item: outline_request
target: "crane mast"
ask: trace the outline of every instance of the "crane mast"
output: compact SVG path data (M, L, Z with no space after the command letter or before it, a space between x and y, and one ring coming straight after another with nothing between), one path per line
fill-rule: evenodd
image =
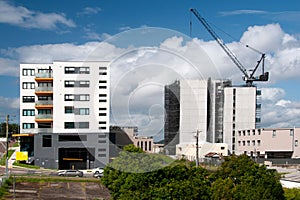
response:
M256 81L268 81L269 73L270 72L264 72L264 62L265 54L260 52L253 48L247 45L247 47L258 53L262 54L260 60L258 60L256 65L249 76L246 69L240 62L237 58L225 44L211 27L205 19L199 14L197 10L192 8L190 10L197 18L207 30L229 57L235 64L240 70L243 73L244 77L243 76L244 81L246 81L247 86L252 86L253 82ZM258 77L254 77L254 74L260 65L261 62L262 64L262 74Z

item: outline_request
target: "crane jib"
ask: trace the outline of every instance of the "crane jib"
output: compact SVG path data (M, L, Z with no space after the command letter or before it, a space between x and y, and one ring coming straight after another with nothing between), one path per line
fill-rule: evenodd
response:
M200 15L196 9L191 8L190 10L197 18L211 35L225 52L228 56L231 59L244 75L244 81L246 81L247 85L251 86L254 80L255 81L268 81L269 77L269 72L264 72L264 62L265 54L247 45L245 46L247 47L258 53L262 54L262 55L259 61L258 61L251 74L249 76L246 69L240 62L237 58L226 45L215 32L204 18ZM262 73L259 77L254 77L254 74L260 65L262 62Z

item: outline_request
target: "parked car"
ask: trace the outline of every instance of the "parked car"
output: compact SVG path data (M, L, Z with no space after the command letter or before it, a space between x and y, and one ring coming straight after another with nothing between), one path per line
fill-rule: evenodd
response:
M93 176L95 178L99 178L103 177L103 173L94 173Z
M68 176L81 177L83 176L83 172L78 170L62 170L58 172L57 175L60 176Z
M96 173L103 174L104 170L103 168L99 167L95 168L92 170L93 175L94 174L98 174Z

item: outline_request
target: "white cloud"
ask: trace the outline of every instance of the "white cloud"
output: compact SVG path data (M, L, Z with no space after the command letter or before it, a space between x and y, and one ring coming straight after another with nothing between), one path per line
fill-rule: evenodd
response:
M20 6L15 6L11 4L8 3L8 1L0 1L0 23L7 23L16 26L18 26L26 28L31 28L44 29L48 30L55 29L57 28L59 24L69 27L76 27L75 23L71 20L66 18L64 14L50 13L43 13L35 11L28 10L27 8Z
M224 16L232 15L236 15L249 14L267 14L268 12L260 10L236 10L232 11L224 11L219 13Z
M76 44L68 43L25 46L16 48L3 49L0 51L3 56L0 60L0 74L16 75L19 68L19 63L45 63L57 60L112 60L111 70L112 92L112 110L113 123L130 125L131 124L138 125L141 131L154 134L161 132L161 125L163 118L161 112L153 112L153 106L157 108L163 106L162 91L164 85L169 84L176 79L189 78L205 78L209 77L220 78L232 78L235 84L242 83L242 74L218 45L215 41L205 41L197 39L189 41L180 36L174 36L161 40L160 45L146 46L135 46L131 45L138 37L131 37L127 38L121 33L105 42L90 42L82 44ZM268 50L267 59L265 64L271 75L270 83L264 85L262 98L263 104L262 122L264 126L289 126L300 125L300 103L285 99L285 90L280 88L268 88L270 84L286 79L299 77L300 43L294 36L285 33L277 23L264 26L251 26L243 35L240 41L249 43L253 48L257 45L260 50ZM254 66L259 56L256 52L241 47L239 41L226 44L237 56L242 63L249 69ZM139 35L131 29L124 34L129 36L132 30L135 36ZM143 37L150 38L144 35L147 31L140 30Z
M283 127L285 128L297 126L300 126L300 101L298 102L285 99L285 92L283 89L279 88L263 88L262 91L262 124L260 124L264 127L270 127L279 128Z
M10 98L2 96L0 96L0 107L3 108L10 109L8 108L13 109L19 109L19 98Z
M82 11L77 14L80 15L93 15L98 13L103 10L99 7L85 7Z

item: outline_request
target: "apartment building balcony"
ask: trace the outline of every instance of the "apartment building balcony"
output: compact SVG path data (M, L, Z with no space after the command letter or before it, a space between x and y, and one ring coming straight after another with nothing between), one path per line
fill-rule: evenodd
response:
M52 82L53 80L53 74L50 72L41 72L43 73L39 73L35 74L35 81L40 82L40 81L47 82Z
M53 115L51 114L39 114L35 116L35 120L37 123L46 122L50 122L48 123L53 122Z
M49 87L36 87L35 90L35 94L38 95L49 95L53 94L53 87L51 86L47 86Z
M47 100L49 101L37 101L35 105L35 108L40 109L53 108L53 101L51 100Z

